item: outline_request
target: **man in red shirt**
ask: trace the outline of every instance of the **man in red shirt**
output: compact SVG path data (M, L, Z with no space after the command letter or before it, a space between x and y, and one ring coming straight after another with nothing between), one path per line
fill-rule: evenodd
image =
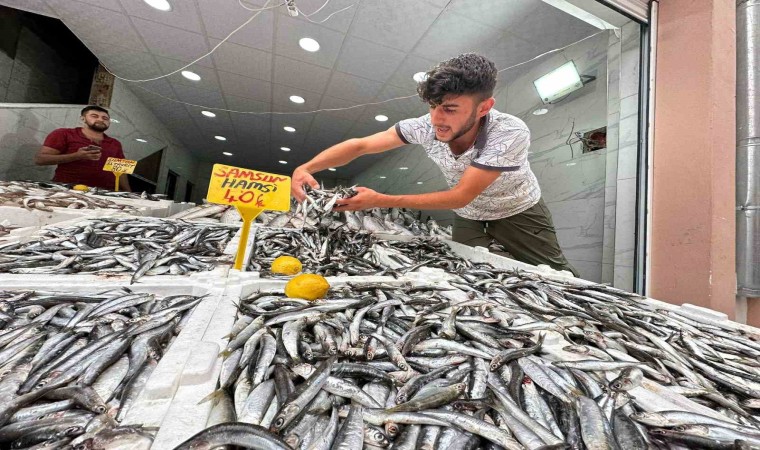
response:
M81 110L81 119L85 126L76 128L60 128L53 131L47 136L43 145L35 157L35 165L57 165L53 181L64 183L82 184L92 187L97 187L114 190L115 184L115 177L113 173L102 170L106 160L110 157L125 159L120 142L104 134L110 125L110 117L107 110L98 106L87 106ZM128 181L126 176L121 176L119 185L120 191L131 191Z

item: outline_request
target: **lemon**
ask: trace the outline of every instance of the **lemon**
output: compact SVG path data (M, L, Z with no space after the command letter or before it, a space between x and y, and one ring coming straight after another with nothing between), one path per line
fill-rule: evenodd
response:
M79 184L76 185L72 187L73 190L86 192L89 191L89 187L85 185Z
M294 277L285 285L285 295L290 298L299 298L312 301L324 297L329 289L330 286L326 279L320 275L312 274L302 274Z
M277 274L294 275L302 271L302 264L297 258L290 256L280 256L274 260L271 266L271 272Z

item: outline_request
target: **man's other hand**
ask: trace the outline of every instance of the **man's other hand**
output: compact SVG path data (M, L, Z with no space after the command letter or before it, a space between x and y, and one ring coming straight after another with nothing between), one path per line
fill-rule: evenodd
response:
M381 206L380 202L385 196L371 189L364 187L358 187L354 188L357 193L355 196L347 198L338 199L332 210L338 212L349 211L354 211L368 209Z
M299 203L305 201L306 194L304 190L304 186L307 185L315 189L319 189L319 184L313 176L304 169L299 167L294 170L291 179L291 196L295 197Z

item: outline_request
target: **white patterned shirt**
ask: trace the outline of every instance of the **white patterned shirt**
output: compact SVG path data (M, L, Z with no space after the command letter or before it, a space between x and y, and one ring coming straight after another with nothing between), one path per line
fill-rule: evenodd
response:
M518 214L532 207L539 201L541 194L540 187L528 161L528 150L530 143L530 132L526 124L517 117L491 109L472 147L459 156L455 156L447 143L436 140L434 127L431 122L430 114L417 118L403 120L397 123L395 127L400 138L407 144L421 144L425 149L427 154L440 168L448 184L452 188L458 183L466 168L471 165L479 168L502 171L501 175L469 204L462 208L454 210L456 214L467 219L484 221L500 219Z

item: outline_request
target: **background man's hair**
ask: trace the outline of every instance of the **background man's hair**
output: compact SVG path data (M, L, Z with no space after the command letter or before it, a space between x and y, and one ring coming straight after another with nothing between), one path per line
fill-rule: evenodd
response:
M421 99L431 105L440 105L446 95L452 94L459 95L478 95L483 100L492 97L497 79L497 70L495 64L483 56L473 53L466 53L440 63L426 73L426 79L418 84L417 91Z
M110 115L109 111L106 109L102 107L95 105L91 105L87 106L81 110L81 116L85 116L87 112L93 110L105 113Z

